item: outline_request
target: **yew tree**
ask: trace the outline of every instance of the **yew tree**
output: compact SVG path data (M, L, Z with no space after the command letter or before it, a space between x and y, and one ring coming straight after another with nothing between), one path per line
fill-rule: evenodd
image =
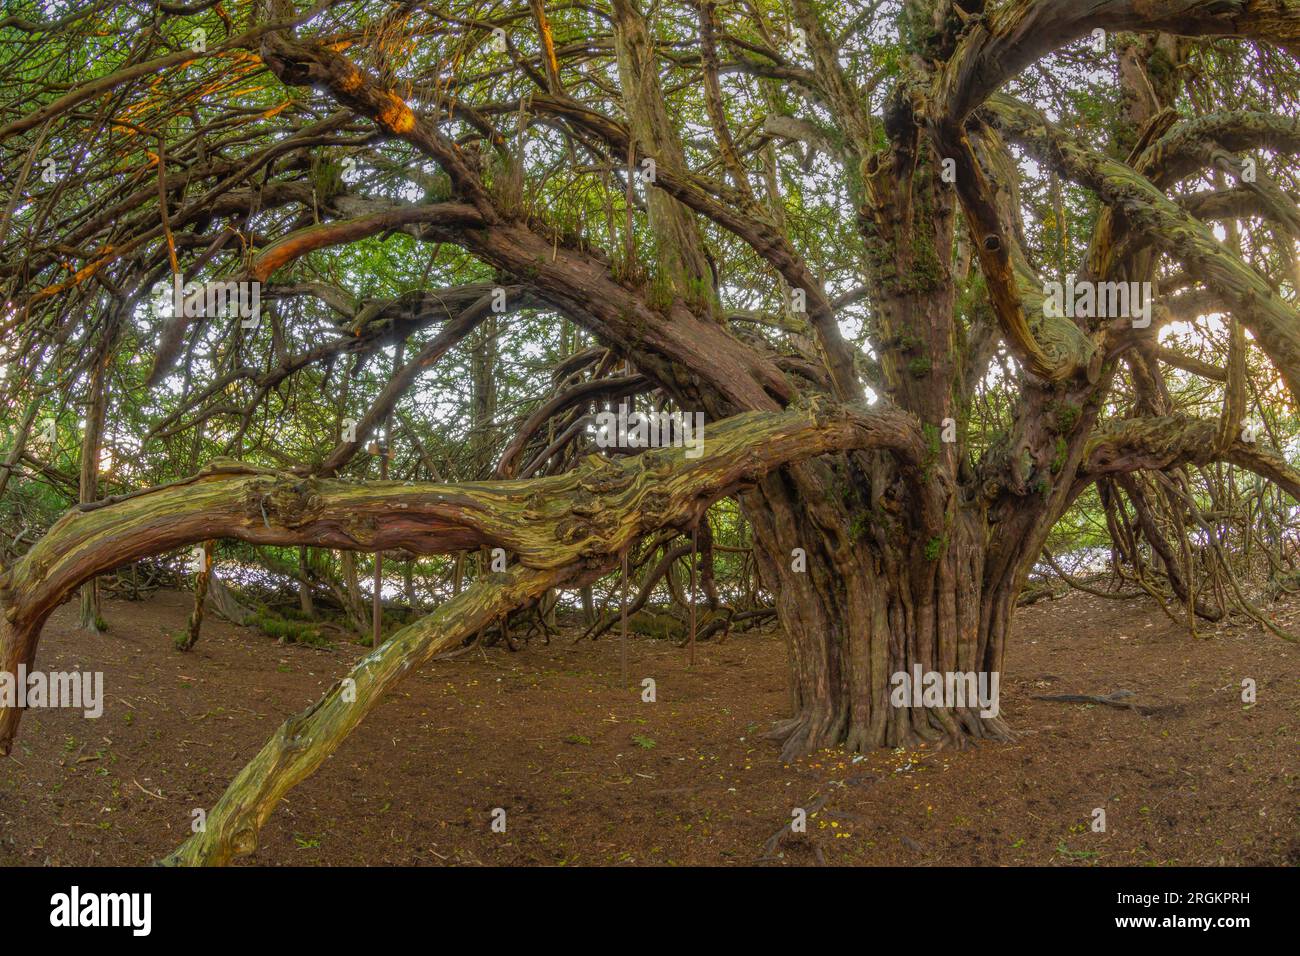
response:
M1220 464L1251 473L1277 493L1300 497L1300 476L1282 449L1300 390L1300 315L1297 297L1300 5L1296 0L884 0L830 3L819 0L466 0L125 0L83 3L28 2L0 21L0 284L7 451L0 482L31 464L45 410L74 394L81 405L79 503L0 576L0 668L34 662L42 622L61 601L121 562L216 538L353 551L441 554L502 546L512 560L372 653L316 707L288 723L239 777L176 862L219 862L255 846L257 828L281 793L317 765L396 678L510 611L609 574L639 537L694 526L710 503L731 496L752 529L754 556L789 649L791 713L773 732L785 758L825 746L868 747L1007 736L1013 729L973 708L891 707L889 677L902 670L1002 672L1014 610L1056 524L1085 498L1106 514L1118 555L1147 554L1168 594L1204 618L1224 614L1197 585L1189 548L1206 546L1193 469ZM495 343L515 336L553 343L550 393L526 405L502 444L466 439L466 470L449 477L428 462L420 482L354 481L369 442L389 441L409 399L448 354L471 349L478 363L465 388L477 421L505 385L479 381ZM587 412L620 404L705 414L705 451L594 457ZM111 493L96 484L106 418L189 465L189 479L163 473ZM259 284L261 319L194 314L167 298L174 279ZM1059 310L1052 285L1150 290L1149 311ZM278 446L264 416L310 416L313 394L323 412L315 448ZM339 394L364 366L378 376L345 430ZM20 713L0 711L0 748L9 748Z

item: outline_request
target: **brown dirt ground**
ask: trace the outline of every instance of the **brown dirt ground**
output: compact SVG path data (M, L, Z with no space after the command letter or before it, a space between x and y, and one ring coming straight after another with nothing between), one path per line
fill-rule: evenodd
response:
M1023 734L1017 742L956 750L883 751L859 758L832 750L783 766L761 732L786 709L785 650L778 634L752 632L698 647L696 666L688 669L685 650L647 638L629 638L631 689L619 688L618 636L574 645L565 637L512 654L501 648L433 664L410 677L323 766L276 808L249 863L264 865L475 864L750 865L797 808L829 795L804 836L783 841L777 864L910 865L1275 865L1300 863L1296 822L1297 648L1244 623L1191 639L1148 601L1117 601L1076 594L1021 611L1002 686L1002 714ZM257 633L210 619L194 652L178 653L166 635L182 627L189 596L163 592L146 603L107 602L108 635L93 637L75 630L76 606L61 607L46 628L37 664L44 670L104 670L106 709L98 721L61 709L28 712L11 760L0 760L0 865L141 865L166 854L188 835L192 808L208 807L283 719L312 703L364 650L348 643L330 650L278 645ZM1109 707L1033 701L1033 694L1103 693L1132 689L1139 704L1185 704L1151 717ZM507 833L493 833L488 824L494 807L507 809ZM1257 681L1258 703L1241 703L1241 678ZM640 679L656 679L658 702L641 702ZM1095 807L1106 808L1106 833L1089 829ZM1299 601L1279 610L1281 620L1300 624Z

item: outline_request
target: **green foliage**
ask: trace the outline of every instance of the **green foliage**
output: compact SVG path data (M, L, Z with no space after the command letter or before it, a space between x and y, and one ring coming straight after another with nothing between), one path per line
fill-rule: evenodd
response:
M425 195L426 201L431 203L444 202L451 200L454 194L450 177L444 171L438 171L430 178L430 185Z
M1048 404L1049 421L1050 427L1060 435L1069 434L1077 424L1083 410L1079 406L1064 400L1055 400Z
M253 624L266 635L287 643L296 643L318 647L331 646L331 642L322 636L320 628L295 620L291 620L263 608L254 616Z
M670 614L644 608L628 618L628 627L630 632L646 637L658 639L675 639L680 636L682 629L681 622Z
M1064 437L1058 435L1055 441L1055 451L1051 466L1051 472L1055 474L1059 473L1064 466L1068 453L1068 446Z

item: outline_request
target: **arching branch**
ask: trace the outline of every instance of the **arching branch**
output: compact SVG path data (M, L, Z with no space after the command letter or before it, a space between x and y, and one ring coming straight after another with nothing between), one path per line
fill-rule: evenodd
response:
M1106 475L1127 473L1142 470L1162 470L1178 464L1204 464L1214 461L1225 461L1266 478L1300 501L1300 472L1276 452L1239 438L1225 448L1217 447L1219 423L1182 414L1165 416L1117 420L1099 428L1089 439L1080 471L1081 480L1090 481Z
M891 408L863 411L818 402L779 413L749 413L710 425L700 458L686 458L684 449L657 449L616 462L590 455L573 472L538 479L445 485L389 482L359 484L297 476L220 459L188 480L69 511L13 568L0 573L0 670L16 673L19 663L33 664L41 627L49 614L85 580L121 564L204 540L227 537L257 544L300 545L370 551L404 549L415 554L447 553L487 546L505 548L522 565L541 570L566 569L617 554L638 535L664 527L690 525L711 502L755 482L773 468L830 451L857 448L889 448L912 474L919 474L926 444L914 418ZM0 754L7 754L22 711L0 707Z
M970 24L938 78L936 115L958 125L1006 82L1046 54L1100 27L1107 31L1158 31L1187 36L1218 36L1255 38L1272 42L1300 58L1300 4L1294 0L1101 0L1084 4L1074 0L1012 0Z
M1269 286L1263 277L1217 239L1206 225L1181 208L1140 173L1093 150L1049 122L1032 107L1002 95L992 97L986 110L1013 140L1025 146L1035 157L1058 168L1063 174L1098 193L1108 203L1122 210L1129 224L1199 276L1209 287L1222 294L1282 375L1293 395L1300 399L1300 314ZM1127 330L1112 326L1108 334L1117 337Z

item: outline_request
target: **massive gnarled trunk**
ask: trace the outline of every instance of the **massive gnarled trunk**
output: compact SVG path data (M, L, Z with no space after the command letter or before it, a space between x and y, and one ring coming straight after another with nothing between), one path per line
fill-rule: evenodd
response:
M978 708L893 707L890 678L901 672L1000 672L1020 561L986 580L987 523L984 499L963 495L959 472L961 443L939 440L946 420L954 440L962 385L969 377L961 362L979 363L981 352L956 350L954 261L945 252L954 246L954 193L937 176L937 161L924 143L902 138L896 149L865 165L858 188L876 335L882 342L876 386L888 399L917 413L931 441L920 482L905 480L885 455L846 455L798 464L771 476L743 499L765 584L774 596L790 651L791 715L774 729L786 759L816 748L842 745L856 750L928 740L1007 735L1000 719L979 716Z
M754 528L755 548L764 582L773 595L790 654L790 716L773 729L787 759L820 747L843 746L858 750L930 740L957 742L967 737L1007 737L1007 727L998 716L980 717L979 708L896 707L891 701L891 676L921 668L923 672L1000 673L1023 560L989 576L986 523L979 510L958 511L950 524L949 540L940 544L889 534L835 497L835 487L822 485L815 497L789 472L831 472L818 462L773 475L743 499Z

